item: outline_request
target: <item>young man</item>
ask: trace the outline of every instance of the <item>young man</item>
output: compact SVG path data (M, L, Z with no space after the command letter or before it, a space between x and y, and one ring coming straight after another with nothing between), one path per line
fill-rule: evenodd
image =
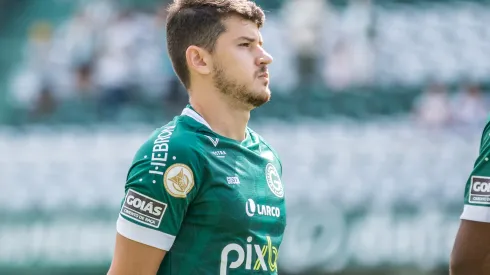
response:
M462 220L456 238L451 256L450 271L450 275L485 275L490 274L490 122L488 122L483 132L480 144L480 151L472 172L466 184L464 203L464 209L461 218Z
M109 271L109 275L162 274L168 275L213 274L277 274L277 263L279 248L286 225L285 196L281 180L282 166L276 152L256 133L247 127L251 110L262 105L270 100L269 79L267 67L273 60L263 48L259 30L264 21L264 12L249 0L180 0L170 5L167 26L168 49L175 71L188 91L190 103L181 114L165 126L155 131L137 152L127 177L124 198L117 223L117 235L113 260Z

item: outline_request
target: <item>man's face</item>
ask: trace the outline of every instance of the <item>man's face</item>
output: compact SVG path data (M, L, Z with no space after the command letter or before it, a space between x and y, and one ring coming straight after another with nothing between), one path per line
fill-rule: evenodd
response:
M244 105L251 109L262 105L270 100L271 94L269 87L269 77L267 66L272 62L272 58L262 47L262 38L256 24L237 16L232 16L223 21L226 28L225 32L221 34L216 43L215 50L213 54L213 62L214 66L213 79L218 90L224 94L231 97L237 103Z

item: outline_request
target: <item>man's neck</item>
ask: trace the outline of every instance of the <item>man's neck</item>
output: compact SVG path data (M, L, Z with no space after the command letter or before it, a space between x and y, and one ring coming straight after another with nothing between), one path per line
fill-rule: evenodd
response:
M214 132L225 137L239 141L246 139L246 129L250 116L250 112L244 108L239 108L228 102L222 98L214 98L208 97L204 98L190 97L190 105L199 113L210 126Z

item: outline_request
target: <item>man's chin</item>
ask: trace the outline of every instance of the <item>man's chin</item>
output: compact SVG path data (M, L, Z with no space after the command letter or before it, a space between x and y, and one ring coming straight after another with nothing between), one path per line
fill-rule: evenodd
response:
M270 101L271 97L271 93L269 89L262 91L254 97L253 98L249 98L248 103L252 106L250 107L256 108L261 106Z
M270 91L269 86L263 86L265 87L261 87L261 89L257 90L255 94L265 97L269 97L270 99L271 93L271 89Z

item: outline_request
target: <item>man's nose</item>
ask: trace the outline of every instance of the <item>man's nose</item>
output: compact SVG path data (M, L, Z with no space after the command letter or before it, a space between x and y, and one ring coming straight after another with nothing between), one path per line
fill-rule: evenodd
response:
M260 58L258 58L258 64L256 64L260 66L263 65L267 65L272 63L273 59L273 58L268 52L264 51L263 52Z

